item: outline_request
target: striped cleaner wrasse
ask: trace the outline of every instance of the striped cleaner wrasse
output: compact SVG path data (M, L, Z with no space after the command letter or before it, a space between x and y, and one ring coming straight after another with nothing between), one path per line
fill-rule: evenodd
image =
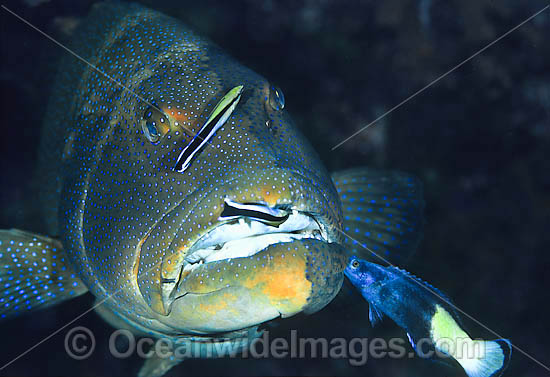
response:
M393 266L385 267L352 256L345 270L345 274L362 295L369 302L369 318L373 327L386 315L407 332L407 336L414 350L421 356L434 356L451 357L459 363L469 377L481 377L500 376L507 367L511 356L511 342L505 339L490 341L472 339L465 331L459 316L450 300L436 288L405 271Z
M263 324L300 313L311 314L326 306L340 292L349 255L372 256L356 243L360 242L391 260L405 258L415 250L421 238L423 202L420 182L409 174L360 168L329 174L287 114L283 93L274 84L232 59L209 41L197 35L173 18L133 4L106 3L96 5L87 19L82 21L69 47L90 64L67 55L61 63L44 122L34 187L38 190L33 205L40 210L41 229L36 234L16 229L0 231L0 314L3 319L24 314L88 293L98 298L97 312L111 325L161 339L198 344L196 356L216 355L211 345L223 343L241 349L262 332ZM139 375L159 376L181 360L148 358ZM343 232L354 234L355 242L343 237Z

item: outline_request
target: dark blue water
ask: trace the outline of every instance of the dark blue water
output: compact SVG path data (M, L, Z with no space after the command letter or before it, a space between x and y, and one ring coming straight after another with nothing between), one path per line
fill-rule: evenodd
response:
M332 147L545 6L545 1L501 1L496 3L473 0L367 1L142 1L142 3L181 19L247 65L278 84L284 92L288 109L331 171L362 165L413 172L424 181L427 223L420 249L406 268L445 291L461 309L545 364L550 364L549 288L550 244L550 10L546 11L334 151ZM33 205L24 188L35 164L40 125L55 67L54 58L64 51L10 15L0 9L1 46L0 77L2 91L1 182L1 228L23 225L13 207ZM362 367L351 366L345 359L188 360L167 375L274 375L461 376L460 370L416 359L371 359ZM120 361L109 355L108 340L112 330L93 312L74 323L92 329L97 339L96 351L87 360L75 361L65 354L63 340L69 326L0 372L4 375L126 376L136 374L142 361L136 356ZM366 304L358 298L358 306L329 308L310 316L286 320L271 333L286 337L291 329L298 329L302 337L401 337L405 335L390 321L372 331L367 323ZM64 305L0 324L2 339L0 349L2 366L88 309L94 300L85 295ZM53 35L64 35L73 21L83 17L94 1L5 2L7 6ZM508 376L543 376L548 372L515 350ZM471 335L489 339L495 336L469 319L464 322Z

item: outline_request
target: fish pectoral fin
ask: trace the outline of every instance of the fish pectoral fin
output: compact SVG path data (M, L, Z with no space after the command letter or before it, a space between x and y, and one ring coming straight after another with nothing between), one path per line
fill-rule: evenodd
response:
M15 229L9 230L0 230L0 318L11 317L57 304L85 293L87 289L68 263L61 243L57 240L47 237Z
M422 184L417 178L409 174L393 171L386 171L363 168L356 168L333 173L332 178L339 195L342 204L344 220L343 229L347 236L345 242L349 249L350 255L356 255L363 259L378 260L371 252L376 254L393 263L402 264L414 253L422 237L423 217L424 206Z
M152 352L152 356L147 358L138 373L138 377L160 377L164 375L170 369L183 361L183 358L178 358L173 355L167 357L163 357L159 356L156 352Z
M383 320L383 313L378 310L373 304L369 303L369 319L372 326L373 327L374 327Z
M417 351L416 347L416 343L410 334L410 333L407 332L406 334L409 341L412 347L415 351Z

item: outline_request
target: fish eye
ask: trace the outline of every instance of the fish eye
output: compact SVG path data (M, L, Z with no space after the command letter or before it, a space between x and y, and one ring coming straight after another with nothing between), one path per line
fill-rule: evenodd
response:
M165 114L154 107L151 106L145 110L141 124L142 130L144 134L149 141L154 144L158 143L163 136L167 134L170 129L169 123L167 118Z
M285 99L283 93L281 89L277 87L272 85L273 86L270 86L268 102L271 108L276 111L279 111L285 108Z
M351 263L351 267L355 269L358 268L360 264L358 260L353 260Z

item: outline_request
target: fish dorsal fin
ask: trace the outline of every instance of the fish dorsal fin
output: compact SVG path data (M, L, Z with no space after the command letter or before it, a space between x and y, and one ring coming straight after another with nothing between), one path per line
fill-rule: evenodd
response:
M441 298L448 303L452 303L449 297L440 290L429 283L420 278L413 274L403 269L393 266L389 266L388 269L392 271L405 277L413 280L432 291L436 293Z
M371 303L369 303L369 319L372 326L373 327L374 327L383 320L384 315Z

